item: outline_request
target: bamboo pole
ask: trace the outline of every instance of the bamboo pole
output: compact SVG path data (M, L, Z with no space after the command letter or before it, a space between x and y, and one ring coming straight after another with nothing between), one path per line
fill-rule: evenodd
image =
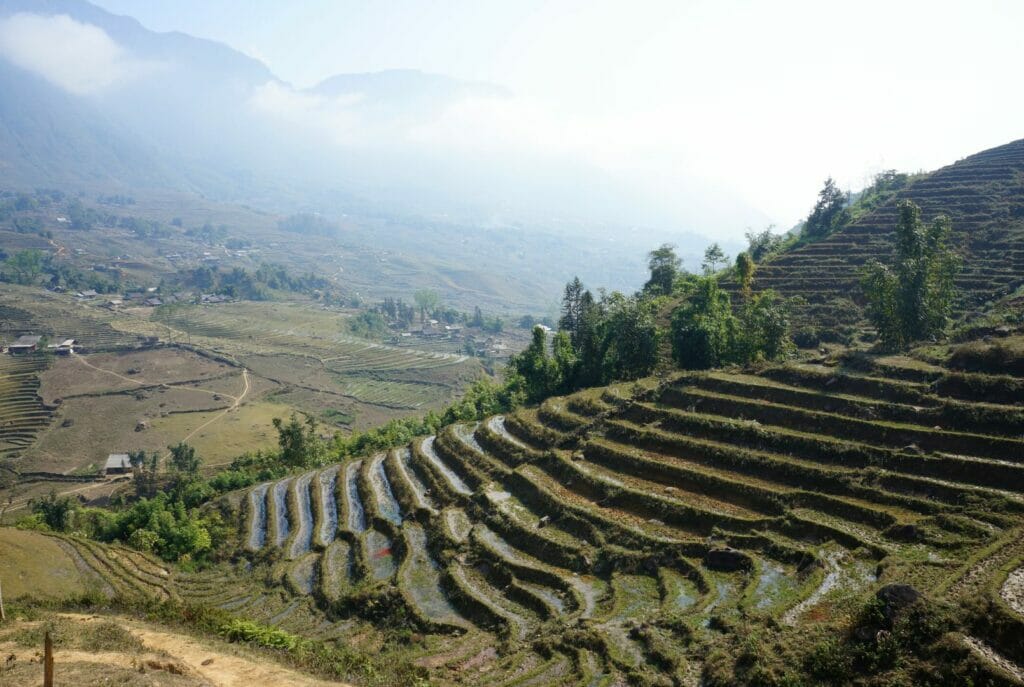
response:
M6 618L5 617L5 613L3 601L2 580L0 580L0 622L4 622Z
M54 674L52 640L50 632L46 630L44 641L44 687L53 687L53 676Z

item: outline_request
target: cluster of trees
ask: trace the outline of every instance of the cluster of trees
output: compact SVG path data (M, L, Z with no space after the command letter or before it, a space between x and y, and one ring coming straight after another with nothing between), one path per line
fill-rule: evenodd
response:
M509 360L509 384L521 386L527 400L535 402L552 395L566 393L579 388L604 384L617 379L633 379L650 373L656 362L659 333L655 323L655 301L642 293L628 297L620 292L602 293L596 299L577 277L566 286L562 302L562 316L549 350L546 331L540 327L534 328L532 343L524 350ZM650 291L661 293L661 285L656 285Z
M862 273L861 284L868 302L867 315L876 328L883 346L892 349L906 348L912 342L931 339L941 334L948 323L955 297L954 279L961 266L961 260L948 245L951 224L946 216L939 216L927 227L921 220L919 207L910 201L903 201L898 204L899 217L896 229L894 264L886 265L876 260L868 261Z
M361 312L347 320L346 324L349 332L357 336L368 338L376 338L384 336L388 333L387 319L378 311L374 310L367 310Z
M502 332L504 328L504 323L503 319L497 316L490 316L483 313L479 306L475 306L472 317L464 318L465 323L471 327L477 327L483 330L484 332L497 334Z
M565 287L559 331L549 340L543 328L535 328L531 344L508 362L507 383L521 387L527 400L533 402L580 388L646 376L655 369L660 340L667 337L671 344L673 361L684 369L701 369L784 357L793 348L787 304L771 290L751 295L756 263L749 253L740 253L732 270L722 270L729 259L718 244L712 244L704 254L703 277L686 273L672 245L664 244L649 254L650 277L641 291L631 297L618 292L603 293L597 298L576 278ZM727 272L735 276L741 287L740 302L735 308L728 293L719 287L719 278ZM671 304L667 296L679 298L667 332L657 327L656 314ZM757 236L758 243L766 248L775 242L769 229L766 236Z
M136 501L118 510L83 507L75 498L53 494L30 502L32 515L19 525L63 532L72 532L107 542L120 541L142 551L152 552L169 561L186 562L202 562L212 559L220 543L227 537L229 528L215 512L202 513L197 507L217 492L213 486L200 478L201 460L191 446L181 443L169 448L168 470L162 470L160 453L133 452L130 456L135 471Z
M785 243L785 238L783 235L774 233L774 225L771 225L759 232L751 231L746 232L745 237L748 242L748 248L746 253L751 260L756 263L762 262L767 258L779 252L783 247Z
M498 333L503 330L504 322L500 317L486 315L476 306L472 315L443 305L438 294L431 290L425 289L414 292L414 303L410 304L399 298L385 298L373 311L386 317L388 322L392 322L402 327L408 328L418 319L423 323L429 318L448 324L461 323L471 327L478 327L489 333ZM362 323L356 323L358 331L366 330Z
M44 283L51 288L61 288L77 290L92 289L100 293L114 293L123 288L119 272L111 271L104 273L80 270L60 261L54 260L52 255L36 249L27 249L5 256L0 275L0 282L34 285Z
M150 238L157 238L166 237L171 235L171 230L163 224L157 221L144 219L132 216L118 218L116 226L130 230L138 237L143 239Z
M243 268L235 267L230 270L223 271L204 265L195 268L183 274L183 285L195 288L201 291L228 295L236 298L250 300L269 300L271 290L287 291L306 294L329 288L331 284L327 280L312 273L299 276L293 275L282 265L263 263L256 271L251 273Z
M43 271L44 264L50 261L38 249L26 249L8 256L4 263L4 269L0 276L3 281L24 285L36 284Z
M415 306L407 303L401 298L393 298L389 297L384 299L377 307L377 311L385 315L389 320L394 321L405 327L411 326L415 319L417 310Z
M189 236L209 245L216 245L225 240L228 236L229 231L227 226L223 224L216 226L206 223L201 226L188 229L184 233Z
M673 360L683 369L705 369L730 364L744 364L763 359L772 360L784 356L791 348L789 317L785 305L772 290L767 290L752 297L749 293L753 262L742 253L737 268L745 293L737 315L728 293L722 290L714 276L707 276L697 279L688 298L673 312L671 320L671 339Z
M278 228L283 231L312 236L327 236L334 235L338 230L338 226L320 215L309 213L301 213L292 215L279 221Z

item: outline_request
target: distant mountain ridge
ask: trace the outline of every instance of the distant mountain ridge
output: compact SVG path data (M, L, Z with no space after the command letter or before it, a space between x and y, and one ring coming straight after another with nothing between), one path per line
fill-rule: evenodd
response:
M0 0L0 26L15 20L19 34L10 46L0 42L4 99L20 103L0 107L1 186L15 188L55 185L95 190L159 188L198 193L213 200L245 203L275 211L314 210L331 214L448 218L467 224L518 223L555 228L583 227L605 239L637 241L637 251L666 240L676 241L685 253L696 254L709 240L695 233L718 227L756 226L768 222L764 215L737 198L712 197L703 188L681 186L676 200L660 204L631 183L565 153L513 145L498 152L476 144L473 136L503 138L503 119L516 119L513 94L500 86L408 70L333 75L310 89L297 89L275 75L266 64L220 43L175 32L152 32L133 18L115 15L84 0ZM78 38L89 47L99 44L114 62L109 69L97 61L91 82L80 85L74 80L90 63L77 64L72 51ZM26 37L24 24L39 34Z

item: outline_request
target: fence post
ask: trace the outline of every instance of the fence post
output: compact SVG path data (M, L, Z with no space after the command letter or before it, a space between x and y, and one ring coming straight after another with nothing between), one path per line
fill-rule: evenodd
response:
M44 687L53 687L53 676L54 672L53 665L53 659L52 640L50 632L46 630L44 641Z
M5 621L5 613L3 601L2 584L2 580L0 580L0 622Z

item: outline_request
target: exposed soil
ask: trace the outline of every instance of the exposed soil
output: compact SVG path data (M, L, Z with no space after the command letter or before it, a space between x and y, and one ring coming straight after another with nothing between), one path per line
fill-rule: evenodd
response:
M254 687L287 685L302 687L316 687L341 684L310 677L251 654L243 647L234 646L217 640L200 639L180 634L149 624L126 618L77 614L60 614L61 619L84 625L94 623L116 623L140 640L144 646L143 652L86 652L74 650L55 650L55 678L59 684L92 685L109 684L194 685L211 685L219 687ZM0 668L4 686L37 685L40 679L39 649L26 648L13 642L2 642L0 652L4 657L13 656L13 660L7 659L7 669ZM127 680L117 680L118 674L132 676Z

